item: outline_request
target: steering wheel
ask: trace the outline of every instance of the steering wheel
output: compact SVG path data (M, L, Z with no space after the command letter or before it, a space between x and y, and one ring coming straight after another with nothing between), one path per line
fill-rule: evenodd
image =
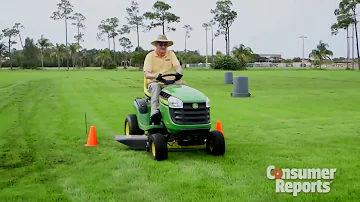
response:
M159 77L161 78L160 82L163 82L168 85L171 84L175 83L176 81L181 80L176 78L177 74L173 74L173 73L171 74L164 74ZM168 80L164 79L163 77L167 77L169 76L174 76L175 78L176 79Z

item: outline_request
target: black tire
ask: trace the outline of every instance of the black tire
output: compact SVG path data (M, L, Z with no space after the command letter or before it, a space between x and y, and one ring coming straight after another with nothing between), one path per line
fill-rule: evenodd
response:
M159 133L156 133L149 136L149 146L148 144L149 149L149 153L152 159L159 161L164 160L168 158L168 152L167 143L164 135L163 135Z
M206 142L206 151L215 156L221 156L225 154L225 140L222 133L220 131L214 130L215 131L210 131L209 137Z
M139 128L136 115L134 114L130 114L126 117L124 125L124 134L127 135L143 135L144 133L144 131ZM129 127L127 130L127 123Z

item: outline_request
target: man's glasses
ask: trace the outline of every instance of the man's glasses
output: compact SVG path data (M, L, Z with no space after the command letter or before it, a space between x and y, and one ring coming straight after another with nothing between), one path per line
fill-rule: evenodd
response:
M167 43L159 43L157 44L161 47L166 47L167 45Z

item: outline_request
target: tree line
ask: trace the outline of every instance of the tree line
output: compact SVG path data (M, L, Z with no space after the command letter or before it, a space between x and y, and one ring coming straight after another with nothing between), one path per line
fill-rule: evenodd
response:
M25 27L20 23L15 23L14 27L3 29L0 36L0 40L6 39L0 43L0 65L7 67L14 67L31 68L40 66L43 67L74 67L101 66L105 68L114 68L120 65L125 67L130 65L141 67L144 59L149 50L144 50L140 45L140 33L149 31L158 27L162 29L162 34L177 30L172 24L180 22L180 17L171 12L171 6L163 1L156 1L153 6L151 11L141 14L139 10L139 5L136 1L132 1L130 6L126 8L127 16L124 22L115 17L107 18L102 20L98 26L97 40L105 41L108 47L104 50L94 49L83 49L84 35L82 31L86 28L85 24L86 18L83 14L74 11L74 7L69 0L62 0L57 5L57 10L53 12L50 18L54 20L58 20L63 22L65 26L64 34L65 36L65 43L58 43L54 44L47 38L43 36L37 40L27 37L24 43L21 37L21 32ZM212 56L208 58L212 61L216 58L213 45L215 38L221 35L225 36L226 47L225 54L230 55L230 28L237 16L236 12L231 9L233 3L229 0L220 0L216 3L216 7L209 11L215 16L212 20L204 24L207 28L211 27L212 33ZM187 24L182 27L185 31L185 47L184 51L175 51L179 58L181 63L202 63L206 62L206 57L200 55L198 51L188 51L186 45L186 40L190 37L191 33L194 29L191 25ZM74 26L78 29L73 37L75 42L69 43L68 30L68 26ZM131 40L127 37L135 31L137 38L137 45L134 51L132 51L133 45ZM22 45L22 50L17 50L12 47L17 43L16 36ZM117 42L122 48L122 50L116 50ZM216 31L213 31L217 25Z
M85 23L86 17L81 13L74 11L74 7L69 0L62 0L57 5L57 10L53 12L50 18L57 21L62 21L65 26L64 34L65 36L65 43L57 43L53 44L50 39L43 36L37 40L27 37L23 43L21 32L25 27L20 23L16 23L10 28L3 29L0 35L0 66L7 67L35 68L40 67L65 67L82 68L94 66L99 66L111 69L120 66L137 66L141 68L146 54L151 50L144 50L140 44L140 34L156 28L161 28L163 34L176 30L173 24L180 22L180 17L171 12L172 7L168 4L162 1L156 1L153 5L152 10L144 13L140 13L139 8L139 4L134 0L126 10L127 15L124 21L120 20L116 17L107 18L100 21L96 38L98 40L106 42L108 47L105 49L86 49L82 48L82 42L84 42L84 37L83 30L86 29ZM187 40L195 29L190 25L186 23L183 27L185 35L184 38L185 46L183 51L175 51L181 63L185 63L189 64L210 62L215 64L215 60L225 60L219 63L224 64L229 60L239 68L243 68L247 62L265 62L268 58L263 58L253 52L251 48L241 44L230 49L230 29L237 17L237 12L232 9L233 3L229 0L218 0L214 9L209 10L214 17L208 21L203 23L202 27L205 29L206 33L210 32L211 50L211 57L203 56L197 51L189 51L186 46ZM344 0L340 3L340 7L335 13L338 17L338 23L334 24L331 31L336 34L339 29L344 27L344 22L351 22L350 11L353 12L352 7L346 6L358 1L352 0ZM328 45L320 41L318 46L311 52L309 56L320 65L333 54L328 48ZM214 40L220 36L224 36L225 50L224 54L218 51L214 54ZM74 34L72 42L68 39L68 26L75 26L77 31ZM136 50L132 50L134 46L128 36L136 33L137 39ZM12 47L20 41L22 49L18 50ZM123 48L120 50L116 50L116 44L118 44ZM300 58L295 58L291 60L286 60L296 62Z

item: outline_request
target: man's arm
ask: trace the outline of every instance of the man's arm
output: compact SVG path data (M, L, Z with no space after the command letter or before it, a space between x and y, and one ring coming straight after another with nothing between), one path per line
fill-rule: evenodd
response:
M149 72L153 71L152 70L152 58L150 54L150 52L146 57L144 61L144 67L143 69L145 78L149 79L153 79L156 78L156 75Z
M175 65L176 71L176 72L182 74L182 68L180 64L176 66Z
M179 61L176 56L174 52L171 52L172 58L171 56L172 60L172 63L176 70L176 72L182 74L182 68Z
M145 71L144 74L145 78L150 79L154 79L158 76L147 71Z

